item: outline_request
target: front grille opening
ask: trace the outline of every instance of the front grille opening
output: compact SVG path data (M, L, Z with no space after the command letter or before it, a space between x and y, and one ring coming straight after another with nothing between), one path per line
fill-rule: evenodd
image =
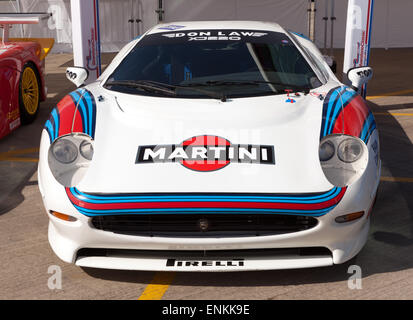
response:
M317 218L306 216L275 214L210 214L206 215L192 214L137 214L135 215L118 215L96 216L91 219L91 225L95 228L100 230L122 234L139 236L178 237L231 237L254 236L276 235L302 231L310 229L316 226L318 222Z
M324 247L306 247L302 248L287 248L265 249L251 249L229 250L141 250L119 249L91 248L83 248L77 251L77 257L109 257L113 256L132 257L159 258L169 258L167 257L192 259L201 258L207 259L222 258L234 258L273 257L281 257L290 256L294 257L301 256L314 256L331 257L332 253L330 250Z

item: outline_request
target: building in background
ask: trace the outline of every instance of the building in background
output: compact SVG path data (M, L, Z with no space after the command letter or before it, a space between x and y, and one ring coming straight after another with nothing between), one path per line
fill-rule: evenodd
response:
M260 20L277 22L286 28L307 35L308 31L308 19L307 14L308 0L201 0L99 0L100 16L101 43L103 52L116 52L124 45L139 34L144 32L157 23L161 18L163 22L193 20ZM19 9L23 12L50 12L54 15L48 22L38 26L27 26L11 29L11 36L40 37L54 37L56 41L53 52L72 52L71 18L70 0L0 0L0 12L15 12ZM413 40L411 14L413 10L413 0L381 0L375 2L372 32L372 47L386 48L399 47L413 47ZM344 48L347 10L347 0L336 0L334 14L336 18L334 25L334 48ZM324 44L324 15L326 3L333 0L316 0L315 35L315 42L321 49ZM326 38L330 38L330 27ZM162 10L158 8L162 2Z

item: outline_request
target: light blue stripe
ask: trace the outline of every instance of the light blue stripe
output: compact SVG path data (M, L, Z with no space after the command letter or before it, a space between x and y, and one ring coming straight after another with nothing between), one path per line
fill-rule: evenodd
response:
M53 140L57 139L58 135L59 127L59 120L56 108L54 108L51 113L52 116L54 120L54 125L55 127Z
M324 132L323 136L325 136L327 135L327 131L328 125L330 121L330 116L331 110L336 100L340 98L338 97L337 97L342 90L343 90L343 86L339 88L335 89L333 93L331 95L329 100L327 112L325 121Z
M360 139L364 141L368 132L369 129L371 125L374 121L374 117L372 113L370 111L369 114L364 124L360 137Z
M54 130L50 121L51 120L47 120L45 124L45 128L46 127L49 134L49 135L51 142L54 141Z
M74 98L77 107L78 104L79 106L79 108L82 113L84 122L83 124L85 133L89 134L88 133L88 120L86 108L84 105L83 101L81 100L79 94L78 96L78 92L72 92L70 95Z
M276 197L254 196L218 196L214 195L208 196L190 196L186 195L180 196L140 196L110 197L90 196L79 191L75 188L71 188L71 192L80 200L91 203L108 203L147 202L152 202L155 200L156 202L181 201L195 202L198 201L206 201L245 202L254 202L258 200L265 200L259 202L274 202L287 203L291 202L300 203L314 203L318 200L327 201L337 196L341 192L341 188L335 187L325 194L306 198L291 197L287 197L280 196Z
M117 214L117 215L124 214L143 214L147 213L158 214L174 214L178 213L187 214L196 214L209 213L213 214L218 212L240 214L256 214L257 212L261 213L276 214L283 214L304 215L319 216L325 214L333 209L335 205L325 209L315 210L292 210L270 209L256 209L218 208L184 208L140 209L107 210L91 210L76 206L74 207L83 214L91 216L97 216Z
M108 197L104 196L96 195L95 196L84 193L72 186L71 191L81 196L86 198L88 197L94 199L111 199L115 200L121 198L130 199L134 199L140 197L151 199L157 199L161 197L166 198L178 198L182 197L195 198L205 198L212 197L209 195L196 195L192 196L188 195L184 195L180 196L181 195L174 196L170 195L144 196L126 196ZM341 188L335 187L328 191L323 194L315 196L301 196L304 198L309 199L318 199L326 197L332 194L332 193L340 192ZM274 199L279 198L295 200L297 196L293 197L285 196L278 196L274 197L268 196L255 196L251 195L246 198L269 199L267 198ZM217 197L228 198L234 198L245 197L242 195L231 196L223 194L222 196L218 195L213 195ZM84 200L84 198L81 199Z
M368 141L371 135L374 131L376 129L376 125L374 122L373 124L367 135L363 141L367 144Z
M312 197L299 199L298 197L285 197L281 196L277 197L249 196L212 196L188 196L190 195L182 196L147 196L149 197L142 196L112 197L95 197L87 195L81 192L76 189L72 189L72 193L79 196L78 198L83 201L94 200L134 200L147 199L152 200L165 199L169 200L174 199L176 200L189 199L192 201L197 201L194 199L201 199L201 200L214 198L215 199L249 199L264 200L268 199L273 200L279 199L288 200L315 200L320 199L324 200L324 198L328 197L332 198L336 196L341 190L341 189L334 188L327 193L323 195ZM330 196L333 192L334 194Z
M333 115L329 124L328 133L329 135L332 131L333 129L333 125L335 124L334 118L335 119L337 115L342 109L342 108L347 102L350 99L354 96L354 92L349 91L345 90L345 92L341 94L341 99L339 95L336 106L334 110Z
M216 202L256 202L279 203L299 203L308 204L324 202L329 200L333 198L338 195L340 191L338 189L337 192L328 198L322 199L319 201L310 200L290 199L281 199L259 198L261 199L253 198L246 198L242 197L236 198L218 198L214 197L206 198L190 198L186 197L180 198L162 198L142 199L138 198L132 199L102 200L92 200L80 198L83 201L89 203L101 204L110 203L130 203L137 202L135 203L158 202Z
M290 32L302 38L303 38L312 42L313 41L304 35L300 33L293 31L289 30Z
M87 90L84 95L87 105L88 118L89 126L89 135L92 136L92 132L93 124L92 126L93 116L93 104L91 96L89 92Z

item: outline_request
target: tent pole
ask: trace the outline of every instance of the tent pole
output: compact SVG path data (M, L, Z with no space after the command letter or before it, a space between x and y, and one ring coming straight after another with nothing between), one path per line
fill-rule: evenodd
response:
M134 0L138 2L137 3L137 5L135 1L136 6L137 18L136 20L135 20L137 24L137 34L138 36L141 35L141 26L143 17L141 15L142 5L141 0Z
M325 0L325 13L323 18L324 22L324 48L323 53L326 54L327 54L327 38L328 20L328 6L329 0Z
M163 20L163 15L165 11L163 9L163 0L158 0L158 9L154 11L158 14L158 23L162 22Z
M129 21L128 19L128 23L130 23L130 39L132 40L134 37L134 24L133 26L134 20L134 0L130 0L131 15Z
M332 57L334 56L333 52L333 48L334 32L334 22L336 19L335 15L334 17L335 5L335 0L331 0L331 18L330 16L331 22L331 31L330 48L330 56Z
M315 12L316 14L315 0L309 0L308 13L308 36L313 42L315 39Z

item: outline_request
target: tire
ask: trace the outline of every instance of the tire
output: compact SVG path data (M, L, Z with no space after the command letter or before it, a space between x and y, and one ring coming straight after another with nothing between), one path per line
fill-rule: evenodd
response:
M33 122L38 114L40 102L40 83L38 73L36 67L31 63L26 63L24 66L20 76L19 85L19 104L21 123L24 124L29 124Z

